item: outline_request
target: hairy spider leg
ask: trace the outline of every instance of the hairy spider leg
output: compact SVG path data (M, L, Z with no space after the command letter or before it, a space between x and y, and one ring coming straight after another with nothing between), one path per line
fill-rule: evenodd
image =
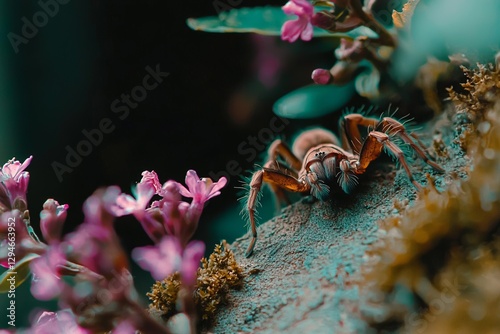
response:
M343 116L340 121L339 125L339 129L341 133L342 141L342 146L345 150L349 150L355 154L359 154L363 145L363 142L361 134L359 130L359 126L363 126L367 128L375 128L379 122L379 120L375 118L366 117L360 114L354 113Z
M310 187L306 182L301 182L297 179L298 175L298 171L301 167L301 162L293 153L286 144L279 140L275 140L271 145L269 149L269 159L263 168L255 172L252 177L250 184L250 191L247 203L247 209L251 226L252 235L252 239L246 253L246 257L251 256L257 237L257 233L255 219L255 209L257 202L258 195L261 189L263 182L269 183L272 189L275 193L279 200L286 197L282 189L294 192L306 192L310 191ZM278 166L276 160L280 157L290 163L291 167L283 166Z
M363 173L372 161L378 157L385 146L399 161L403 167L413 185L420 191L422 188L420 184L415 180L406 160L403 152L395 143L390 140L389 136L385 133L377 131L371 131L368 135L361 150L359 162L358 172Z
M417 135L413 133L408 134L403 124L394 119L389 117L384 117L380 122L375 129L375 130L383 132L389 135L393 135L397 136L410 146L425 163L429 165L436 170L440 172L444 172L443 168L442 168L431 159L426 152L426 148L425 147ZM412 140L413 137L417 143Z
M247 204L247 208L251 225L252 239L246 253L246 257L249 257L252 253L256 241L257 235L255 220L255 209L257 196L261 189L262 183L265 182L276 185L286 190L294 192L310 192L310 187L306 182L301 182L295 177L274 169L264 167L260 171L255 172L250 183L250 192Z
M359 153L359 147L361 147L361 136L359 130L359 126L367 127L379 132L388 134L390 136L396 136L400 138L412 148L423 161L434 169L440 172L444 172L443 168L442 168L432 160L426 152L425 146L416 134L412 133L408 134L403 124L396 120L390 117L385 117L380 121L373 118L366 117L360 114L350 114L345 116L343 122L341 122L341 128L343 139L345 137L355 153Z
M298 172L301 168L301 162L295 155L289 147L281 139L277 139L269 146L268 151L268 162L263 166L275 170L280 170L291 176L298 178ZM276 198L277 209L279 209L281 203L291 204L291 203L284 190L277 185L274 184L270 184L271 189ZM277 161L278 157L280 157L288 163L291 167L287 165L281 164Z
M290 164L291 168L295 171L300 171L302 164L301 160L297 157L295 155L287 145L279 139L277 139L271 144L268 150L268 161L276 161L278 157L280 157Z

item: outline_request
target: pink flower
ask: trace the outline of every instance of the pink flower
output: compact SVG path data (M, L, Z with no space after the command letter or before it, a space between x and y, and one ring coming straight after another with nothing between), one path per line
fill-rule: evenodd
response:
M69 333L74 334L88 334L93 333L89 330L84 329L77 325L75 315L71 311L67 310L61 310L56 313L44 311L38 318L34 326L26 333L33 334L65 334Z
M185 197L193 198L193 202L200 204L204 203L208 200L220 194L220 189L226 185L227 181L226 177L221 177L218 182L214 182L209 178L204 178L200 179L197 174L194 170L189 170L186 175L185 182L188 187L188 190L182 185L178 183L179 189L180 194Z
M67 254L71 259L95 272L105 276L109 276L114 272L121 272L124 268L128 268L128 261L113 227L113 223L114 217L109 213L108 209L116 199L119 189L116 187L109 187L105 190L98 190L86 200L83 207L85 216L84 223L79 226L76 231L66 236L63 245Z
M179 190L179 183L175 182L176 181L169 180L163 185L161 189L157 194L163 197L162 201L177 202L181 200L181 196Z
M7 268L14 264L10 255L9 257L9 249L12 250L14 244L15 248L14 250L16 261L18 262L22 259L29 253L35 253L39 254L44 252L46 245L38 242L30 236L28 229L23 216L19 210L11 210L0 215L0 266ZM11 263L9 263L9 258L11 258Z
M114 216L112 214L112 209L116 204L116 200L120 191L119 187L115 186L111 186L105 189L98 189L89 197L88 197L83 206L84 217L84 223L101 226L107 229L113 229Z
M313 28L311 21L314 14L314 8L311 3L305 0L292 0L285 4L282 8L285 13L289 15L293 14L298 16L297 20L286 21L282 27L281 34L282 39L291 42L295 42L300 37L302 40L307 41L311 40L313 33Z
M69 206L68 204L61 205L56 201L52 199L48 199L43 205L43 209L40 213L40 225L42 233L45 239L49 243L56 242L60 239L62 231L63 225L66 219Z
M141 268L150 272L154 279L161 280L173 273L179 270L182 262L182 250L180 244L176 238L169 236L165 236L157 246L148 246L135 248L132 252L132 258L138 263Z
M66 260L62 252L56 247L50 247L48 251L42 256L33 260L30 264L31 270L36 278L32 281L31 292L34 297L40 300L49 300L58 296L61 292L64 286L58 275L59 267L65 264Z
M148 172L150 171L145 171L141 173L142 177L142 178L140 182L142 184L147 184L153 189L155 194L159 194L160 192L162 187L157 174L155 171Z
M135 334L136 332L135 328L132 325L129 321L125 320L119 323L111 333L114 334Z
M10 199L9 207L13 208L17 199L19 198L26 202L26 194L28 186L29 178L29 173L24 171L29 165L32 159L32 155L22 163L22 164L14 158L10 160L1 168L0 173L0 187L3 191ZM25 208L18 208L21 209L27 209Z
M128 268L128 261L125 253L121 246L117 235L114 230L97 224L84 223L79 226L76 231L68 235L63 244L66 248L66 251L72 260L101 275L108 277L115 272L120 272L124 269Z
M135 192L135 198L127 194L121 193L116 199L115 205L111 206L111 211L116 217L132 214L139 219L143 215L145 210L154 194L156 190L152 183L148 182L141 182L136 185Z
M358 62L365 58L367 53L364 45L364 41L361 39L349 40L341 37L340 47L335 50L335 56L340 60L347 61Z
M196 280L196 272L205 249L205 245L200 241L191 241L183 251L181 245L177 238L170 236L165 236L158 245L135 248L132 252L132 258L138 263L141 268L150 272L154 279L161 280L175 272L180 271L183 283L189 285L193 285Z
M183 255L183 259L181 269L181 277L183 284L188 286L192 286L196 283L197 275L197 270L199 266L201 258L203 257L205 249L204 243L200 241L193 241L188 244L185 250Z

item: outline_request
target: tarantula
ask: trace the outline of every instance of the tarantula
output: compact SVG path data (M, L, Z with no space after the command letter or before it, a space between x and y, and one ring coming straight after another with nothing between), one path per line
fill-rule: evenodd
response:
M368 117L355 113L344 116L340 121L339 125L342 141L341 147L338 138L330 131L320 128L308 130L299 135L294 142L291 150L285 143L278 139L271 144L268 150L268 160L262 168L253 173L250 183L250 190L246 208L248 212L253 236L245 256L249 257L252 253L257 237L255 218L255 209L259 193L263 182L267 182L279 200L288 202L284 190L302 193L310 193L316 198L324 201L328 199L331 187L337 184L347 195L357 184L357 176L364 173L371 162L378 158L384 148L397 159L406 172L410 180L419 191L422 187L413 177L403 152L393 139L398 138L411 147L421 159L437 171L444 172L442 168L430 159L426 152L426 148L416 134L407 132L403 124L390 117L385 117L381 119ZM363 142L359 127L365 127L368 132ZM278 157L287 162L289 166L278 164Z

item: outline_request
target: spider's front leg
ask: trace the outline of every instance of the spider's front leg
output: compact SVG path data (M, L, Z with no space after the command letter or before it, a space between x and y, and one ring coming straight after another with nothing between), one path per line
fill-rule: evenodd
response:
M283 190L295 192L306 192L310 190L310 186L304 182L301 182L297 179L298 175L297 170L301 169L301 162L285 144L280 140L275 140L268 149L269 157L267 162L262 169L255 172L252 177L250 184L250 190L247 203L247 209L251 226L252 235L252 239L246 253L246 257L251 256L257 237L257 233L255 219L255 208L257 204L257 198L262 186L263 182L269 183L279 200L285 199ZM292 168L284 166L278 166L277 161L278 156L282 158L290 164Z
M418 190L422 189L421 185L415 180L406 160L403 152L395 143L390 140L389 136L385 133L377 131L371 131L368 135L361 150L359 161L357 167L357 173L363 173L372 161L378 157L385 146L400 162L406 172L408 177L412 183Z
M403 124L396 120L390 117L385 117L381 120L364 116L360 114L348 114L340 121L340 128L343 140L343 145L349 145L354 153L359 154L364 150L366 156L368 150L373 150L377 145L373 146L373 144L367 149L363 148L368 143L362 144L359 130L359 126L375 130L374 133L383 134L387 136L396 136L400 138L413 149L422 160L434 169L440 172L445 172L438 164L433 161L427 153L426 147L415 133L408 133ZM397 145L384 136L374 135L380 140L385 143L381 146L385 146L398 157L408 174L409 170L403 154L399 153L400 149ZM367 141L373 141L374 139L367 138ZM371 161L375 158L370 158L369 161Z

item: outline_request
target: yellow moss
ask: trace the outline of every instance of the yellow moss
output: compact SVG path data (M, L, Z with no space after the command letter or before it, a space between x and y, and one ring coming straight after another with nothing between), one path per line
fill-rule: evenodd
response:
M201 313L202 320L206 322L211 320L222 303L226 301L229 290L240 286L244 277L243 271L236 261L233 252L228 248L227 244L224 240L220 245L216 245L214 252L210 255L208 259L204 258L201 261L201 267L197 272L197 282L194 294L194 299L197 306ZM176 313L176 306L177 298L181 285L180 277L179 273L175 273L161 281L157 281L152 287L152 291L147 295L151 301L150 307L162 311L164 317L168 318Z
M380 223L380 229L387 231L374 248L370 250L371 260L365 271L365 284L372 290L385 292L387 299L401 282L423 301L427 311L406 321L407 331L421 332L424 325L436 333L456 332L457 326L464 326L471 329L482 329L471 332L485 332L499 328L500 285L486 284L481 277L491 270L500 271L500 255L498 241L491 243L492 237L500 233L500 134L500 72L491 65L485 66L479 65L476 71L465 70L469 80L463 86L467 94L458 94L450 90L451 99L456 103L457 113L462 113L470 121L462 132L455 133L459 137L464 135L469 138L458 138L466 143L467 155L473 159L467 180L455 179L442 194L433 187L424 189L412 206L400 215L388 218ZM448 282L459 280L456 298L449 298L442 316L436 317L433 305L438 303L448 287L441 284L443 277L448 277ZM477 319L484 319L479 328Z
M151 302L150 306L162 311L165 316L170 316L174 314L176 305L177 297L181 285L180 280L180 274L176 272L169 276L162 281L156 281L151 288L151 292L147 294Z
M215 249L208 259L202 258L202 266L198 271L197 289L195 295L196 302L202 308L202 320L208 320L212 318L221 303L225 302L229 288L237 288L242 284L242 280L244 276L241 267L237 264L232 251L227 246L224 240L221 245L216 245Z
M456 142L464 149L468 148L469 143L474 142L477 134L476 126L480 124L480 121L484 116L485 111L492 109L497 101L500 94L500 67L496 67L492 64L484 65L478 64L476 70L471 70L461 66L468 80L461 85L466 94L458 93L452 88L447 89L451 100L455 103L457 111L456 117L459 121L457 125L457 135Z

